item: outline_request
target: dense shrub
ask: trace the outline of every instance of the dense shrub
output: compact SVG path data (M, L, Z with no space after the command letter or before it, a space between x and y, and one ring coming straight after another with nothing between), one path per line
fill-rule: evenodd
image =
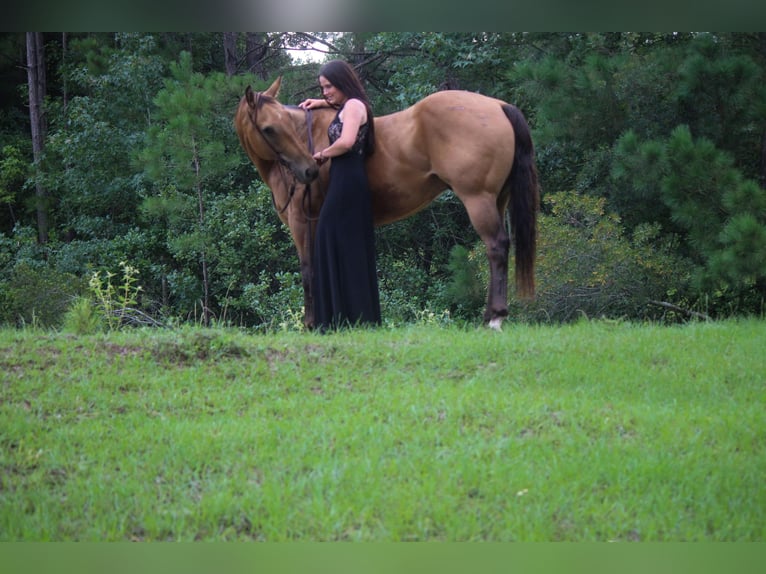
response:
M537 296L533 302L523 303L516 300L511 289L510 317L525 321L568 322L583 316L614 318L657 318L664 308L650 304L650 301L671 299L682 296L688 285L690 274L689 264L672 253L671 246L659 241L658 229L650 225L638 226L631 236L626 236L616 215L605 212L605 200L566 192L549 195L546 199L546 212L540 216L539 227L537 271ZM453 306L459 308L471 300L475 306L477 285L485 291L488 280L488 268L483 244L477 243L467 255L454 254L452 276L448 291ZM465 260L462 267L458 264L460 256ZM479 261L478 271L470 270ZM513 282L512 270L508 281Z
M44 264L35 265L25 261L15 266L9 280L2 285L3 296L0 302L0 323L23 325L33 325L43 327L58 327L61 323L64 315L76 298L84 292L85 288L84 280L68 273L62 273Z

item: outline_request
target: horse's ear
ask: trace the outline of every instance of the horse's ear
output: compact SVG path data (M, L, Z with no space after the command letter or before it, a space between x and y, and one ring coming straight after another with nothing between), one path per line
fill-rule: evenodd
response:
M278 97L279 91L281 86L282 76L279 76L273 83L264 93L264 94L272 97L276 99Z
M247 102L249 106L253 107L255 104L255 95L250 85L248 85L245 90L245 97Z

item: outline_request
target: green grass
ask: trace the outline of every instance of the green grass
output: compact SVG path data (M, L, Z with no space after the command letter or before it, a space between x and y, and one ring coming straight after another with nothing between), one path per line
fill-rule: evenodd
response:
M588 321L562 327L506 325L504 333L429 326L321 335L292 333L253 336L230 331L144 330L83 337L34 331L0 331L0 540L304 540L597 541L763 540L766 536L766 321L751 320L669 327Z

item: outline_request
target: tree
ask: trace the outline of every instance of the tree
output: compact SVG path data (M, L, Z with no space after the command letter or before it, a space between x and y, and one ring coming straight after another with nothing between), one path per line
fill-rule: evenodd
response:
M271 206L268 193L238 145L230 121L244 84L283 74L283 104L294 104L316 93L316 63L294 63L284 48L309 48L319 44L329 57L345 58L357 64L378 115L397 111L435 90L457 87L499 97L520 106L532 125L544 197L565 190L600 202L602 228L623 233L612 254L644 258L646 250L670 248L695 267L694 280L683 283L669 300L690 309L696 301L711 300L710 312L760 312L765 290L763 188L766 177L766 33L227 33L228 59L219 33L86 33L46 34L44 47L22 33L0 35L0 260L5 279L17 276L21 285L39 271L42 286L50 283L42 271L81 276L125 259L140 269L143 302L161 303L166 312L182 317L201 301L209 317L224 305L246 322L269 321L292 299L293 249ZM466 260L454 246L472 247L476 237L460 203L449 192L414 217L377 230L382 300L407 321L425 307L442 308L450 277ZM548 220L547 235L553 248L566 248L567 230ZM37 116L39 155L34 154L30 123L34 101ZM554 267L545 279L553 286L563 284L566 267ZM638 233L644 242L641 249L623 249ZM595 250L598 242L580 237L576 245ZM559 207L543 198L545 217ZM177 60L181 51L189 52L189 64Z
M253 74L263 81L267 80L270 71L280 66L280 62L285 64L285 56L282 49L286 43L294 34L282 33L249 32L244 34L244 47L240 39L242 34L235 32L223 32L223 41L226 75L231 76L241 72L244 67L247 73Z
M46 125L43 103L46 92L45 55L43 36L42 32L28 32L26 35L29 106L34 164L37 170L40 170L45 145ZM48 242L49 237L47 203L47 193L39 173L35 176L36 184L36 202L38 237L39 242L43 244Z
M232 76L237 72L239 59L237 45L237 32L223 32L223 43L226 72L227 76Z
M67 107L51 105L51 125L46 152L49 159L46 183L55 196L53 223L59 236L71 241L109 240L123 236L136 225L137 206L147 184L130 161L143 143L154 105L153 97L162 85L162 79L166 72L166 65L158 55L156 38L150 35L120 34L112 38L114 44L106 44L99 39L90 37L70 38L66 66L59 72L69 86Z
M617 34L536 35L532 40L540 50L540 56L527 58L510 73L524 99L536 103L532 121L544 193L570 189L586 195L606 198L608 209L617 213L630 232L646 224L659 224L658 241L679 237L677 244L680 254L689 257L697 267L688 297L709 300L714 295L721 309L755 310L764 296L762 269L766 270L761 240L765 218L759 207L764 190L757 183L762 179L766 118L766 70L762 37L734 34Z
M667 140L667 172L662 181L663 199L670 208L674 219L685 229L692 254L702 264L697 274L697 285L705 291L727 290L735 300L743 301L748 291L755 290L758 298L766 300L766 191L754 181L746 179L734 165L731 155L717 149L711 141L705 138L694 139L687 126L679 126Z
M247 32L245 38L245 59L247 63L247 70L264 81L268 79L268 67L266 64L268 55L271 50L267 35L262 32Z
M615 182L633 191L637 198L643 198L642 206L635 205L645 219L654 211L654 222L660 222L666 235L673 233L681 238L680 251L696 264L693 285L698 294L718 294L713 298L723 306L735 304L742 310L757 308L760 300L766 296L766 192L755 180L746 178L736 165L732 154L718 148L708 138L694 138L689 127L682 124L666 138L640 141L634 132L628 132L618 141L616 159L612 174Z
M155 194L144 203L145 212L162 216L167 223L166 240L168 248L177 261L186 263L197 262L200 270L202 292L201 303L203 324L209 325L213 309L211 267L217 256L210 237L207 207L216 190L217 182L239 162L238 150L226 148L225 141L232 142L230 115L224 112L241 86L219 72L205 76L193 71L191 54L182 51L178 61L170 64L171 75L155 99L156 110L153 123L148 132L146 146L139 155L148 175L155 183Z
M349 48L363 70L363 75L379 97L375 107L376 112L385 113L399 110L436 91L447 89L464 89L502 98L506 97L506 73L517 52L517 35L505 33L480 33L396 32L374 34L367 37L355 35Z

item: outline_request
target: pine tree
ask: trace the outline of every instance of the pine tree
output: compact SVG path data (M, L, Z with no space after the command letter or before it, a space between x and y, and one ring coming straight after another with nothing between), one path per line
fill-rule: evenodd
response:
M727 290L740 299L746 291L755 290L757 296L766 297L766 193L755 181L745 179L734 165L730 155L716 148L711 141L704 138L694 140L687 126L681 126L674 131L667 143L668 172L662 182L663 198L670 209L676 222L686 230L691 253L701 264L697 277L700 288Z
M202 289L202 321L206 326L210 323L213 302L211 296L211 269L217 255L208 234L207 205L216 183L239 161L239 155L233 150L226 151L221 131L232 127L220 125L220 117L232 117L222 112L222 107L230 107L239 86L219 72L205 76L193 71L191 54L182 51L179 61L170 65L171 76L155 99L156 108L155 121L148 133L147 145L140 155L148 175L156 183L156 194L145 203L144 207L148 214L164 216L167 220L167 243L170 251L177 260L187 263L197 262L200 270Z

